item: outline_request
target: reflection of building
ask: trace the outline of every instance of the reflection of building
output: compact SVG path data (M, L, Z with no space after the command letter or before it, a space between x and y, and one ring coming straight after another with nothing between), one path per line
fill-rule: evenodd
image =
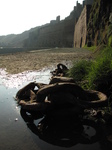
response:
M84 3L88 3L92 0L87 0L81 5L77 0L76 6L74 6L74 10L70 13L70 15L63 20L60 21L60 16L57 17L56 20L51 20L50 23L47 24L39 27L38 31L35 34L34 32L30 33L29 37L30 38L25 41L25 46L30 47L43 48L61 47L73 47L74 31L75 24L79 17L84 7ZM32 44L33 42L33 46Z

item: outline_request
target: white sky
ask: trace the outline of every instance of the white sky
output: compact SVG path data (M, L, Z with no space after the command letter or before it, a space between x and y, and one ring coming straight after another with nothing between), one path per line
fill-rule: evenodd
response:
M49 21L51 20L55 20L58 15L60 15L60 18L61 20L68 16L73 9L76 4L77 0L0 0L0 35L14 34L18 34L30 29L37 26L51 22ZM78 2L82 4L82 1L84 0L78 0Z

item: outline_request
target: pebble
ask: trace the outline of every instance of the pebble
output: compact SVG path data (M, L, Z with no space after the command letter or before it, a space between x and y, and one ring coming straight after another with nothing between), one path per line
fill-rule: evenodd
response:
M15 118L15 121L18 121L18 118Z

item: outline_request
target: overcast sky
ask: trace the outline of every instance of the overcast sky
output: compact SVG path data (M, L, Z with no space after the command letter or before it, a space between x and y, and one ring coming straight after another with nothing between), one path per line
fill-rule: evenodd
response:
M73 9L74 5L75 7L76 5L77 0L0 0L0 35L14 34L18 34L30 29L37 26L45 24L50 22L50 20L55 20L55 19L59 14L61 20L68 16ZM84 0L78 0L78 2L82 4L82 1Z

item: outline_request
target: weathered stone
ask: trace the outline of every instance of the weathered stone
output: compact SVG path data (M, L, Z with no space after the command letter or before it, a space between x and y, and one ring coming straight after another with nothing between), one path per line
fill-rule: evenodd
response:
M89 5L85 5L85 6L77 22L75 26L74 39L74 47L83 47L86 43L87 30L88 16L91 6Z
M75 6L73 11L70 14L70 15L63 20L60 20L60 16L57 17L56 20L51 20L50 23L48 23L42 26L40 26L36 32L32 32L29 34L29 38L25 41L24 47L35 47L39 49L51 48L58 47L73 47L74 30L75 24L75 19L76 21L79 17L82 11L83 7L84 6L77 2L76 6Z
M112 1L100 0L95 0L93 4L90 11L90 16L88 21L87 34L87 41L91 40L92 44L93 44L97 46L103 44L107 45L108 43L108 38L111 32L109 29L109 26L112 21L112 13L111 15L112 11ZM88 35L91 35L91 39L88 39Z

